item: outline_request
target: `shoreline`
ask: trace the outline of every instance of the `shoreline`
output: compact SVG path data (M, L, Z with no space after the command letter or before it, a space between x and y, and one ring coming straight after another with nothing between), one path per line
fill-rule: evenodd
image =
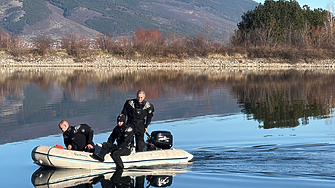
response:
M235 70L288 70L292 69L299 70L315 70L319 69L326 70L335 70L335 59L315 60L311 60L307 62L303 60L297 60L296 63L291 63L287 60L279 59L251 58L190 58L182 60L177 60L169 62L158 62L160 61L142 59L130 60L121 59L110 55L97 55L89 57L80 62L75 62L75 59L70 57L52 56L42 58L22 57L16 57L6 54L0 54L0 68L22 68L26 67L50 68L124 68L139 68L162 69L194 69L198 68L202 69L207 68L213 68Z

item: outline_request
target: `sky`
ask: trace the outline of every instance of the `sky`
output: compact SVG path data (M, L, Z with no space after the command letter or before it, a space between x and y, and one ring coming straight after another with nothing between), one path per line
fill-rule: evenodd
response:
M302 8L303 5L307 5L312 9L323 8L321 9L329 10L327 5L331 3L332 3L334 7L335 6L334 4L335 0L297 0L297 1ZM259 3L264 3L264 0L253 0Z

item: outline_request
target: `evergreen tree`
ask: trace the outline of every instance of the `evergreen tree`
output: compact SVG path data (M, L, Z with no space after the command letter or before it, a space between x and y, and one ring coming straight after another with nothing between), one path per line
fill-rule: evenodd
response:
M287 0L280 0L276 1L272 0L265 0L264 4L260 4L253 10L248 11L242 15L242 21L238 25L238 30L243 33L247 33L251 32L256 29L261 30L266 30L271 31L271 36L274 36L276 40L282 41L284 37L286 31L301 31L309 27L313 26L322 25L325 15L326 15L324 10L320 9L311 10L308 6L300 7L299 3L295 0L285 1Z

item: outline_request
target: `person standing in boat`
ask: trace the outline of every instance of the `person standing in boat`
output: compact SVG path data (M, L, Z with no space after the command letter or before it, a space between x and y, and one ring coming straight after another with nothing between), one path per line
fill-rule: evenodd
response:
M80 151L84 151L93 153L95 150L93 140L93 132L94 132L89 125L85 124L81 124L76 126L70 126L68 122L65 120L63 120L59 123L59 127L63 134L64 143L67 149L72 150Z
M144 150L145 145L144 138L144 134L148 132L147 129L148 126L151 122L153 115L154 110L154 106L149 102L145 100L145 93L142 89L137 92L137 98L128 100L125 103L121 113L127 116L128 120L127 119L127 124L130 124L134 129L135 138L136 144L136 152L140 152Z
M106 154L111 153L111 156L114 161L116 165L117 169L123 169L124 167L123 162L120 156L130 155L131 151L131 146L134 139L134 131L132 127L128 124L124 123L126 122L126 118L124 114L120 114L117 118L117 125L113 130L108 139L108 141L103 143L102 146L100 153L93 153L93 157L98 160L102 162L104 161L104 158ZM117 143L117 145L114 144L115 140Z

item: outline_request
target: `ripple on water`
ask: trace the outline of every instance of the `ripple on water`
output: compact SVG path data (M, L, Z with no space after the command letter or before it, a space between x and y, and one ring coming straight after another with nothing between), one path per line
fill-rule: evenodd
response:
M272 144L266 145L259 145L236 148L230 148L222 146L216 147L202 147L195 151L191 152L194 156L192 168L192 171L203 171L204 168L208 171L215 172L254 173L263 174L274 176L293 176L318 177L335 179L335 168L333 162L335 158L333 152L334 144L322 143L315 143L313 144L281 145Z

